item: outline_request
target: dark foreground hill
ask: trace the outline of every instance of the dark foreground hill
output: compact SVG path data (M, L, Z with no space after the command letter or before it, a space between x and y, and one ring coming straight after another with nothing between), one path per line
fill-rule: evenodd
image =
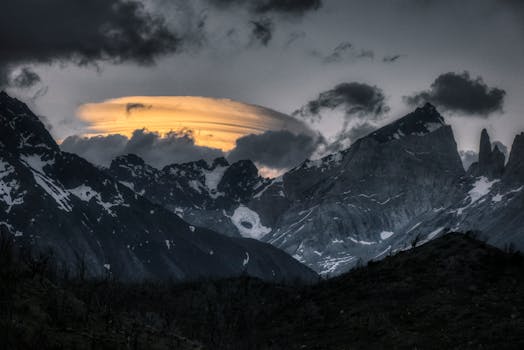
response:
M182 284L120 284L109 280L97 281L66 280L44 271L42 261L23 254L11 258L3 243L0 281L0 344L3 349L304 349L371 349L390 348L413 349L524 349L524 258L519 253L503 252L463 234L448 234L422 246L358 268L345 275L310 286L275 285L246 277L234 279Z

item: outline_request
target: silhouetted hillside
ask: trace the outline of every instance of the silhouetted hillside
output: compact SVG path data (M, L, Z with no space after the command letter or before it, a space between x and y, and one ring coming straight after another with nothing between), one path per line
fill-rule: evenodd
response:
M310 286L274 285L249 277L187 284L122 284L109 280L99 281L65 280L48 270L45 274L39 260L17 257L10 259L3 248L0 288L2 309L1 324L2 344L9 344L8 349L52 348L57 349L182 349L202 347L208 349L366 349L389 348L423 349L474 348L520 349L524 347L524 260L521 254L496 249L467 235L448 234L424 245L354 270L339 277Z

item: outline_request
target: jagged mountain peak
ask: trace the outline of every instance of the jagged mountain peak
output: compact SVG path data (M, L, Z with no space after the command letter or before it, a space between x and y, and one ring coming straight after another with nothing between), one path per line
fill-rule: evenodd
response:
M472 164L468 170L468 174L474 177L485 176L491 179L496 178L500 178L504 172L505 156L500 150L498 146L496 145L492 148L490 137L486 129L484 128L481 133L479 149L479 157L478 162Z
M444 118L431 103L426 103L423 107L419 107L414 111L403 117L381 128L365 137L366 138L371 138L382 143L401 138L407 135L423 136L424 135L432 132L446 125Z
M144 160L140 157L134 154L126 154L117 157L111 162L117 164L122 163L143 166L146 164Z
M520 132L522 133L516 135L512 146L508 162L505 171L505 179L512 182L524 183L524 132Z
M58 151L59 147L46 129L44 125L36 115L30 110L26 104L16 99L11 97L6 93L2 91L0 94L0 123L2 127L0 130L0 145L10 150L18 150L30 148L37 148Z

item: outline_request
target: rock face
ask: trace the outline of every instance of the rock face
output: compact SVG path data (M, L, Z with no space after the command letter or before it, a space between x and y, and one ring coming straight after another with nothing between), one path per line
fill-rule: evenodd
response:
M499 149L497 145L492 149L491 141L486 129L483 129L481 135L479 151L479 161L473 164L468 171L469 175L474 177L485 176L491 179L501 177L504 171L505 157L503 153Z
M274 247L254 240L237 238L230 238L207 229L191 226L168 210L151 202L78 156L62 152L36 116L22 103L2 93L0 97L0 221L0 228L14 234L18 243L42 251L52 250L55 258L74 274L81 263L89 276L103 276L109 274L127 280L162 279L187 280L201 278L238 276L243 273L269 280L288 280L297 279L309 281L315 278L314 273ZM147 166L137 157L129 156L127 160L131 171L142 178L155 176L155 170Z
M506 169L504 179L505 181L520 184L524 184L524 132L515 137Z
M180 184L180 194L167 199L145 192L145 196L179 214L189 221L210 228L216 228L224 234L250 236L275 245L323 275L339 274L365 261L380 259L390 254L422 244L452 229L458 231L479 230L487 241L500 247L511 243L524 250L524 133L516 137L508 164L504 166L505 158L498 148L492 148L487 131L482 131L479 161L466 172L463 168L451 128L431 104L427 104L413 112L355 142L350 148L318 160L309 160L278 178L269 180L259 178L250 162L229 166L216 188L205 183L205 173L218 167L202 162L166 167L159 176L145 176L143 182L156 187L155 193L168 193ZM167 171L174 167L190 167L198 176L190 177L185 173ZM185 200L188 193L193 193L193 187L198 187L205 200ZM143 189L138 183L111 171L118 180L132 181L139 191ZM197 186L186 184L186 178L198 178ZM170 187L165 187L160 179L169 176ZM229 173L236 173L229 182ZM242 171L233 171L238 166Z
M405 234L423 217L449 205L460 198L460 179L464 174L451 129L433 107L428 104L403 118L357 141L347 150L316 161L308 161L284 175L282 185L288 206L283 214L266 224L274 229L262 239L283 249L323 274L336 274L346 270L360 261L381 258L394 251L411 245ZM255 201L258 208L269 208L273 198L263 195ZM262 219L272 218L261 209Z

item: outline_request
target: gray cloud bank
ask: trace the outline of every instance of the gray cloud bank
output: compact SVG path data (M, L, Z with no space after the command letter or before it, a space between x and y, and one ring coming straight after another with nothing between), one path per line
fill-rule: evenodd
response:
M142 129L134 131L130 138L118 134L89 137L71 136L65 139L60 146L63 151L77 154L95 164L107 167L115 157L125 154L135 154L141 157L149 164L155 167L160 168L170 164L194 161L202 159L209 160L225 156L232 162L247 159L251 160L260 166L280 170L288 169L298 164L311 156L323 141L321 137L317 135L296 134L286 130L270 131L257 135L253 134L239 138L236 142L236 147L226 154L222 150L203 146L196 145L193 135L190 131L172 132L162 135L158 133Z
M71 62L78 65L95 65L100 61L108 61L116 63L131 61L141 64L151 64L157 56L175 51L180 45L180 39L169 30L163 20L147 11L143 3L137 0L49 0L45 1L35 0L8 0L2 3L0 16L0 86L18 85L16 79L11 81L9 74L14 67L26 64L44 63L48 64L56 62L65 63ZM26 85L37 79L26 74L29 80L21 80L18 84Z
M486 117L495 112L501 112L503 108L504 100L506 94L505 90L495 87L490 87L483 81L482 77L472 78L469 72L465 71L462 73L455 73L451 72L440 75L431 85L430 89L405 97L405 101L410 105L419 105L429 101L444 110L466 114L471 114Z

